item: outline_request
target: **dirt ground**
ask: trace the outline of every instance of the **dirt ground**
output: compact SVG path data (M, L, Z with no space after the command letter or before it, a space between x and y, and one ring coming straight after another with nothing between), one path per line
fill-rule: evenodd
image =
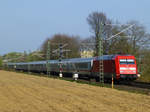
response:
M25 75L21 73L17 73L4 71L0 70L0 112L150 112L150 96L148 96L140 94L131 93L120 91L114 89L92 86L85 84L79 84L74 82L70 82L61 80L35 76L29 75Z

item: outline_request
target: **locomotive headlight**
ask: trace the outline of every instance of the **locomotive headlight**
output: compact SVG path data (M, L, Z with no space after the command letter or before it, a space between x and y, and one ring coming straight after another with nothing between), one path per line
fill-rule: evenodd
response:
M136 75L139 77L142 75L138 74Z

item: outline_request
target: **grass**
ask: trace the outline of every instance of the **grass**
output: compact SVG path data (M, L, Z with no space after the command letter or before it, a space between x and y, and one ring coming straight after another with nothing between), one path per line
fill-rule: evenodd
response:
M70 81L64 81L64 79L58 80L55 78L38 77L33 75L27 75L23 73L19 73L4 71L0 71L0 106L0 111L3 112L100 112L98 111L111 112L150 112L150 96L148 96L140 94L135 94L123 91L119 91L115 89L112 89L104 87L96 87L100 86L96 84L92 84L98 86L93 86L86 83L86 84L81 82L75 83L69 80Z

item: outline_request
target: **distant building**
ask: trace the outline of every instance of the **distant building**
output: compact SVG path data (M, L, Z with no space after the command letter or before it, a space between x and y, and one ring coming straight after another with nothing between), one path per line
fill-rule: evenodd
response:
M92 50L84 50L80 51L81 58L87 58L95 56L94 55L94 51Z

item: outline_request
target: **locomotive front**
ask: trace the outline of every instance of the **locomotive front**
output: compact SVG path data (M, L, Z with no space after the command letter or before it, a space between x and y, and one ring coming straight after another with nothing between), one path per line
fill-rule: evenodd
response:
M138 73L136 61L134 56L117 56L115 60L116 64L116 78L122 80L136 80L138 77Z

